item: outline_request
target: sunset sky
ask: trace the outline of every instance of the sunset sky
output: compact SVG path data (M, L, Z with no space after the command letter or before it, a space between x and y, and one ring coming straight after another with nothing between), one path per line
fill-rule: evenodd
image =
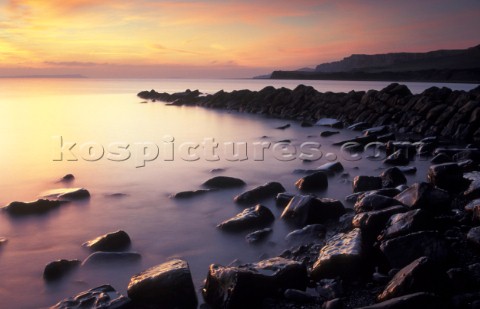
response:
M422 0L384 1L366 0L362 1L282 0L271 1L261 0L186 0L182 1L134 0L0 0L0 76L43 74L80 74L90 77L247 77L270 72L275 69L294 69L340 59L353 53L379 53L403 51L422 51L465 48L480 44L480 0Z

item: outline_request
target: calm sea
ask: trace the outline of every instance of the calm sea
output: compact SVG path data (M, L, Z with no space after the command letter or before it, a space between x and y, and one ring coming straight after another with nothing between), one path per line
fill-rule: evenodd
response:
M233 202L232 197L244 190L273 180L281 182L289 192L297 192L293 184L300 175L291 173L298 168L312 168L333 160L341 160L351 178L360 174L378 175L380 164L346 157L330 144L336 140L355 136L353 132L342 131L341 135L324 138L318 136L322 128L301 128L298 123L243 114L192 107L170 107L160 103L145 103L135 95L140 91L153 89L163 92L183 91L188 88L210 93L223 89L227 91L242 89L259 90L266 86L294 88L301 83L313 86L320 91L341 91L379 89L388 86L388 82L290 81L252 80L160 80L32 79L1 79L0 85L0 204L5 205L13 201L30 201L40 197L48 190L66 187L56 181L65 174L72 173L77 178L69 186L87 188L91 193L91 200L71 203L45 215L20 218L13 218L4 213L0 213L0 236L9 240L0 247L0 308L30 308L47 307L62 299L107 282L125 294L129 279L135 273L175 257L186 259L190 263L196 288L200 289L211 263L228 264L237 259L243 262L251 262L280 253L287 247L283 238L292 229L278 218L281 212L270 200L264 202L278 217L273 225L274 232L266 243L255 246L248 245L244 239L245 233L227 234L216 229L216 224L244 210ZM132 250L143 255L139 263L119 266L111 265L93 269L84 267L54 285L43 282L42 275L45 264L56 259L84 259L91 253L80 245L93 237L120 229L127 231L132 239ZM202 183L214 175L224 175L242 178L248 183L245 188L217 191L186 200L170 199L170 195L179 191L200 189ZM330 179L329 190L317 193L321 196L342 199L351 192L351 184L338 176ZM291 148L297 152L287 158L268 148L263 154L255 152L256 143L274 143L286 139L291 140ZM299 157L305 143L318 144L322 157L315 162L305 163ZM413 93L418 93L433 85L424 83L407 83ZM424 180L425 164L418 162L419 172L410 181ZM206 152L204 144L216 141L219 145L214 154ZM476 85L442 84L450 88L468 90ZM291 128L284 130L274 128L291 122ZM232 145L240 155L236 157L232 154ZM247 146L247 155L237 151ZM110 197L115 193L124 193L123 197ZM216 174L211 169L224 169Z

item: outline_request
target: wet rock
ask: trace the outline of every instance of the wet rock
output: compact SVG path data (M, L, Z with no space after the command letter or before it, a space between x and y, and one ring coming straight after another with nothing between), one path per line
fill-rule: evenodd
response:
M148 269L138 274L133 276L130 280L127 291L129 296L135 304L145 304L149 306L153 305L159 308L197 308L197 297L188 263L186 261L175 259Z
M62 200L79 200L86 199L90 198L90 194L89 191L83 188L62 188L60 189L55 189L44 192L43 196L49 198L56 198Z
M51 281L59 279L76 268L82 263L78 260L70 260L62 259L60 260L53 261L47 264L44 270L43 274L43 278L47 281Z
M399 194L394 198L403 204L413 209L419 208L430 211L434 213L448 211L450 208L451 199L449 193L443 190L436 188L431 184L422 182L423 183L416 183L411 186Z
M363 130L363 134L366 136L375 135L381 135L385 134L389 132L389 127L387 126L377 126L379 127L374 127Z
M397 167L392 167L387 169L380 174L380 178L382 179L382 183L383 187L387 188L388 187L396 187L407 183L407 180L405 176L401 170Z
M326 173L321 171L306 176L298 180L295 184L295 185L299 190L306 191L312 191L323 190L327 188L328 186L328 178Z
M384 160L384 163L390 165L408 165L410 161L407 150L402 149L398 149L400 150L395 151Z
M378 297L378 301L381 302L394 298L417 292L440 292L441 282L446 283L440 276L441 270L437 269L431 261L426 257L420 257L403 268L392 278L383 291Z
M311 195L296 195L291 200L282 213L281 218L287 221L292 222L298 226L304 226L309 224L322 223L331 220L336 220L345 213L345 209L342 203L337 200L325 198L317 198Z
M118 293L114 288L109 285L104 285L79 293L77 296L63 300L50 308L55 309L80 309L78 308L87 309L126 309L130 308L131 302L128 298Z
M444 309L449 308L445 302L442 298L435 296L434 294L422 292L417 293L411 294L398 297L379 303L373 305L357 308L358 309L390 309L427 308Z
M333 135L341 133L338 131L324 131L320 133L320 136L323 137L328 137Z
M467 239L475 248L480 249L480 227L475 227L470 229L467 235Z
M470 183L468 187L464 192L465 197L469 198L470 199L479 198L480 196L480 172L476 171L468 173L464 173L464 178L469 179Z
M240 187L246 185L246 183L242 180L238 178L231 177L225 176L216 176L206 181L203 185L207 187L212 188L218 189L227 188Z
M98 251L91 254L82 262L82 266L88 267L91 266L100 266L117 264L132 263L139 262L141 259L141 255L136 252L108 252Z
M400 171L401 171L405 174L409 175L414 174L417 172L417 168L414 166L403 166L398 167Z
M382 230L389 219L393 215L404 212L408 209L403 206L394 206L380 210L364 212L358 214L353 218L352 223L353 227L360 228L365 235L371 238L375 238Z
M450 192L457 192L462 188L464 183L462 170L460 168L456 163L444 163L430 166L427 177L428 181L433 184L437 187L446 190Z
M334 128L339 128L339 129L343 128L343 123L340 121L336 119L330 118L322 118L315 123L316 126L328 126Z
M196 197L197 196L202 195L211 191L213 190L209 189L197 189L199 190L183 191L179 192L172 195L171 194L171 198L179 199Z
M453 159L456 161L472 160L473 161L477 163L480 163L480 150L476 149L468 149L453 155Z
M62 177L59 181L60 182L66 182L64 183L72 182L75 178L73 174L66 174L66 175Z
M378 194L369 194L365 196L357 201L354 206L355 213L360 213L369 211L380 210L393 206L397 206L402 204L398 200L385 196Z
M394 238L381 243L380 249L383 253L392 267L400 268L405 266L421 256L426 256L434 262L440 264L444 263L448 258L449 254L447 245L445 241L438 232L432 231L421 231Z
M325 172L330 175L334 175L333 174L342 172L344 169L343 165L339 162L330 162L322 165L317 168L318 171L322 171Z
M50 211L57 208L65 202L60 201L44 199L40 199L33 202L20 202L16 201L9 204L1 208L5 211L11 215L20 216L25 215L29 215L42 214Z
M365 122L357 122L359 123L352 124L352 125L348 127L348 129L356 131L362 131L369 128L370 126L370 124Z
M216 227L226 231L238 231L255 228L260 228L270 224L275 220L274 216L272 212L266 207L262 205L258 205L246 209L234 217L223 222Z
M288 124L283 125L278 127L276 127L276 129L283 130L284 130L290 127L292 125Z
M263 185L242 193L234 198L235 202L240 203L255 203L263 199L276 196L278 193L285 192L285 188L281 184L277 182L270 182Z
M406 212L397 214L392 216L388 221L386 225L385 229L379 237L378 240L385 240L405 235L424 230L428 230L432 228L433 222L431 215L427 211L420 209L416 209Z
M121 251L126 249L130 246L131 242L129 235L125 231L119 230L114 232L103 235L96 238L88 241L83 244L84 247L87 247L94 251Z
M296 194L288 193L278 193L275 199L276 201L276 205L280 207L285 207L291 200L295 195Z
M214 264L210 266L209 271L203 291L203 295L206 302L214 308L249 308L259 306L265 298L270 297L276 298L280 296L288 289L305 290L307 285L307 271L305 265L294 261L278 257L252 264L248 264L235 267L226 267Z
M254 232L248 234L245 238L247 242L252 244L254 243L258 243L266 239L267 236L271 234L273 230L270 228L263 228L265 229L258 230Z
M383 188L382 187L382 178L373 176L356 176L353 181L353 192L359 192L375 190Z
M285 290L284 295L283 295L286 300L294 302L298 304L303 303L309 303L314 302L317 300L314 296L309 294L306 292L300 290L292 289L289 289Z
M312 269L311 276L316 281L323 278L333 278L338 276L348 278L359 276L365 270L363 266L364 255L362 243L362 233L360 229L356 228L348 233L341 233L337 234L328 240L326 245L320 250L319 256Z
M440 153L431 159L430 162L434 164L441 164L445 163L452 162L452 159L447 155L443 153Z
M285 240L289 243L302 243L317 242L323 240L325 236L326 232L326 227L321 224L311 224L313 225L308 225L300 229L295 230L286 235Z
M338 298L334 298L336 299L329 300L324 303L321 308L324 309L344 309L344 305L342 299Z

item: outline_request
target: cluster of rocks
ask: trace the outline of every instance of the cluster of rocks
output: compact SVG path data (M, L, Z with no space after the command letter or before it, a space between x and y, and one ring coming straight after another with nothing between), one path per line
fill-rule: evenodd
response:
M393 126L395 132L404 133L410 132L421 135L436 135L457 140L476 141L480 140L480 86L470 91L453 91L447 88L432 87L419 94L413 95L406 86L394 83L381 90L357 91L346 93L319 92L312 87L301 85L293 90L284 88L276 89L270 86L258 91L243 90L228 92L221 91L210 95L203 95L198 90L172 94L164 93L159 93L153 90L139 92L138 96L144 99L168 102L172 105L194 105L253 113L258 113L286 119L295 119L307 124L313 124L322 118L329 117L336 118L346 123L366 123L369 127L387 125Z

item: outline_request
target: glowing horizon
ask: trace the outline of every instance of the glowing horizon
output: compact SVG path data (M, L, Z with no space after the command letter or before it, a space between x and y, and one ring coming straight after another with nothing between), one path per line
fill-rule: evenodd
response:
M339 60L354 53L371 54L393 52L422 52L440 49L457 49L471 47L480 44L480 2L474 0L448 1L361 1L324 1L320 0L280 1L189 0L181 1L141 0L136 1L114 0L95 1L87 0L0 0L0 75L79 74L91 77L249 77L279 69L295 69L314 66L324 62Z

